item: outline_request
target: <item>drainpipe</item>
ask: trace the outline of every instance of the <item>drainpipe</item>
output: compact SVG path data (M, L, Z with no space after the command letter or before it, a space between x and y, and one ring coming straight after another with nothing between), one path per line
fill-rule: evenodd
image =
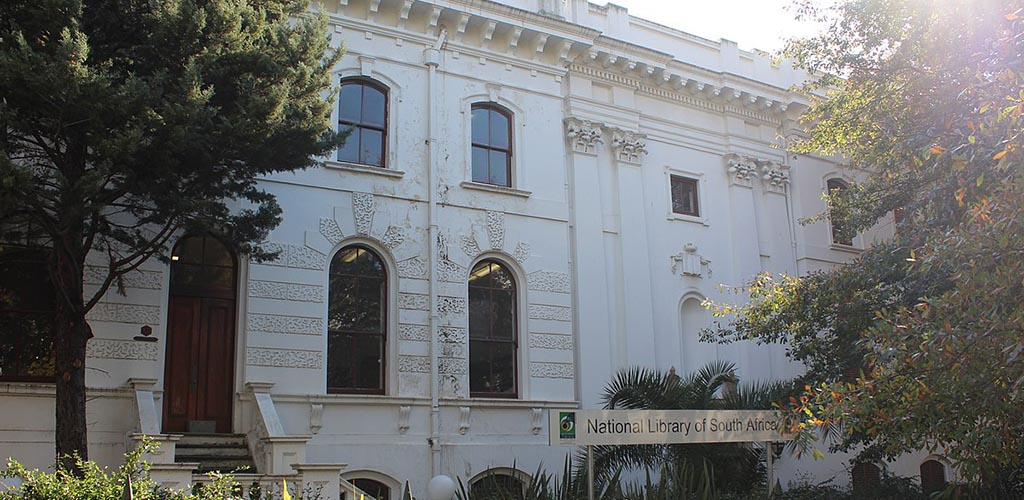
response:
M428 193L428 238L429 250L428 279L430 347L430 388L431 398L429 444L431 449L431 478L440 474L441 445L439 441L440 431L440 415L439 396L440 388L438 354L439 349L438 342L437 279L436 269L438 258L437 199L438 177L437 126L433 103L439 98L437 82L437 68L441 61L441 50L446 42L447 30L442 27L435 46L424 51L424 62L428 70L427 94L428 138L426 143L428 155L427 183Z

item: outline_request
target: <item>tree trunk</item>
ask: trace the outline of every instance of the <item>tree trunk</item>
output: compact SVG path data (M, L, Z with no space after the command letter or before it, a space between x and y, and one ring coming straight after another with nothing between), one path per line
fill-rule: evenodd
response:
M76 459L88 460L86 418L85 377L86 343L91 336L91 329L85 319L83 292L83 268L85 253L79 231L71 230L59 241L55 241L53 252L53 282L57 290L57 297L53 331L56 369L56 394L55 415L56 421L55 444L58 467L81 475Z

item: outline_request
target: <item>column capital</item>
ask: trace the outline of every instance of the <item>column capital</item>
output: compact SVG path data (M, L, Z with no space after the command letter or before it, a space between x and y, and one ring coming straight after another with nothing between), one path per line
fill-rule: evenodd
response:
M646 145L646 135L636 132L612 128L612 148L615 153L617 160L637 164L641 164L642 156L647 154Z
M602 136L604 125L600 123L578 118L571 117L565 119L566 132L566 136L575 152L584 153L596 154L596 148L597 144L603 144L603 140Z

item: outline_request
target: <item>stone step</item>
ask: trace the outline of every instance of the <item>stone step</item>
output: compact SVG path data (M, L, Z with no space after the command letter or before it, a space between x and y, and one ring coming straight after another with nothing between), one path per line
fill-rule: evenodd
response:
M175 457L175 462L190 462L199 464L197 471L200 475L214 471L227 473L241 470L245 473L252 474L257 473L256 468L247 445L245 435L239 434L197 434L193 433L184 435L176 444Z
M246 473L252 473L256 472L256 467L252 460L247 458L241 459L226 459L211 457L207 459L193 460L200 464L196 471L200 474L211 472L216 472L229 473L239 471Z
M230 458L247 458L250 456L249 449L245 446L210 446L180 447L176 448L176 456L186 460L184 461L196 461L191 459L198 456Z
M184 434L181 439L177 442L177 446L217 445L231 445L246 446L246 439L244 434L193 434Z

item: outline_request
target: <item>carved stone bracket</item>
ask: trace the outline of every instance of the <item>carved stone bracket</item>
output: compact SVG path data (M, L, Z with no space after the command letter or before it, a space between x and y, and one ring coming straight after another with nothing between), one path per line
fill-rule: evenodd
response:
M542 408L531 408L531 431L533 435L538 435L542 429L542 422L543 412Z
M696 245L692 243L688 243L683 247L683 251L670 257L673 274L680 274L684 276L698 277L702 277L706 268L709 278L713 272L710 267L711 261L698 254Z
M411 410L411 406L403 405L398 408L399 410L398 429L400 434L405 434L409 430L410 426L409 422L410 418Z
M725 156L725 166L730 177L731 183L748 187L752 187L752 181L757 175L757 164L755 159L734 154L729 154Z
M790 166L768 161L760 162L761 178L767 191L785 194L790 181Z
M318 434L322 427L323 404L313 403L310 408L310 430L311 434Z
M467 433L470 428L470 414L471 410L469 406L464 406L459 408L459 433L463 435Z
M566 128L566 135L575 152L586 153L595 153L596 145L603 144L603 140L602 136L603 128L602 124L575 118L568 118L565 120Z
M643 155L647 154L646 145L646 135L634 132L617 129L612 129L612 147L618 160L633 163L640 163Z

